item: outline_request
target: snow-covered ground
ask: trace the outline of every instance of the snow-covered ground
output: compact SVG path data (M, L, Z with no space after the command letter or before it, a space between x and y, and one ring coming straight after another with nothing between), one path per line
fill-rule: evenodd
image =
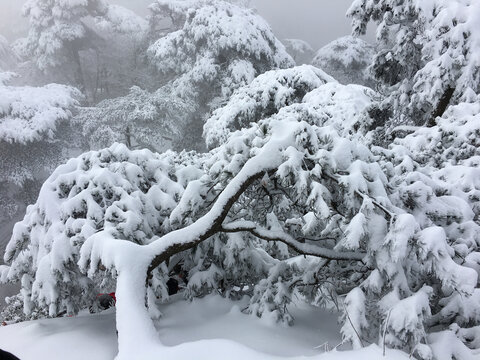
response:
M397 351L387 350L387 357L383 357L382 350L376 346L370 346L359 351L332 351L325 353L325 342L332 348L340 343L339 328L336 322L336 316L304 305L291 309L297 323L292 327L283 327L255 317L245 315L240 312L241 302L236 303L225 300L218 296L211 296L191 302L180 301L160 306L164 315L157 325L160 338L165 347L161 358L170 360L191 359L202 360L229 359L255 360L296 359L341 360L353 359L360 360L388 359L395 360L409 359L407 355ZM15 354L23 360L35 359L104 360L114 359L117 351L117 340L115 332L115 310L108 310L98 315L83 314L74 318L64 318L50 319L21 323L0 328L0 347Z

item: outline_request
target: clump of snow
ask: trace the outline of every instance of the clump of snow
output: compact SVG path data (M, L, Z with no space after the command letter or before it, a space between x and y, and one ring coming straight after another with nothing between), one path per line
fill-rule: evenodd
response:
M296 102L300 102L307 93L330 81L335 81L322 71L311 66L306 65L289 69L269 71L259 76L248 85L241 88L235 92L226 105L215 111L204 126L204 137L208 146L213 147L223 143L229 138L229 133L247 126L252 119L260 119L265 116L271 115L275 111Z

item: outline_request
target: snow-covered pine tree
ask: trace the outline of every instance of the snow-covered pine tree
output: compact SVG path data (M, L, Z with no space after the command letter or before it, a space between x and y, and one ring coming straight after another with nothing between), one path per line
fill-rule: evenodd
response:
M382 157L388 161L393 182L397 184L397 189L391 196L397 206L408 210L416 219L410 227L415 230L412 237L421 245L417 253L407 255L414 260L409 274L420 274L418 263L431 269L425 275L405 277L414 289L428 284L433 290L430 299L430 315L425 322L426 328L438 331L427 335L424 342L431 345L433 358L468 358L466 347L478 350L478 340L480 336L480 317L478 313L480 306L480 292L478 281L480 270L480 185L477 180L479 173L480 96L450 107L441 118L437 118L435 127L419 128L411 134L402 139L398 138L389 150L381 150ZM392 328L394 333L414 323L397 323ZM423 345L419 345L416 349L420 358L429 358L430 354L423 354ZM398 346L398 338L391 339L388 333L385 341L392 346ZM442 347L442 340L452 344L449 348ZM399 309L396 304L392 311ZM434 256L427 256L428 251Z
M286 48L288 53L291 55L297 65L310 64L312 60L314 55L314 51L310 44L304 40L298 39L285 39L282 41Z
M66 143L70 144L70 149L77 141L68 122L72 116L72 112L77 105L81 96L77 89L61 85L53 84L38 88L32 87L18 87L6 85L12 73L0 73L0 141L0 151L1 155L0 170L0 205L2 209L0 217L0 223L3 229L0 241L2 248L7 241L14 221L18 221L24 213L26 205L34 202L41 184L49 173L60 163L72 155L65 148Z
M17 42L18 51L27 63L33 62L34 66L30 68L24 64L18 72L29 71L28 76L31 84L33 79L40 85L53 80L77 87L83 91L89 102L94 103L102 99L126 93L131 86L149 77L142 75L146 68L140 60L140 54L146 45L144 41L148 28L148 22L131 11L117 5L110 5L103 0L67 1L28 0L23 8L24 15L28 18L30 27L27 38Z
M82 126L84 136L88 141L90 149L99 149L111 146L115 142L125 143L129 148L146 148L159 152L169 149L177 149L182 147L178 140L184 135L184 119L186 115L193 113L194 104L175 96L171 96L172 91L169 86L165 86L151 93L134 85L128 95L102 101L94 107L86 107L79 109L79 114L75 118L75 122Z
M92 290L107 285L105 279L116 280L120 358L131 356L132 349L151 349L152 327L142 294L146 296L151 312L155 314L155 296L165 296L165 266L172 258L180 256L191 275L187 294L200 296L210 289L220 289L225 294L247 287L253 295L249 312L289 322L288 306L293 289L299 289L309 301L320 300L319 292L337 291L345 293L370 274L364 263L368 259L369 237L374 230L376 240L384 235L376 226L367 224L364 213L388 215L387 180L372 154L357 138L356 131L368 117L366 111L374 94L371 90L356 85L342 86L318 69L306 66L298 68L269 72L261 76L272 79L262 92L277 91L277 109L267 100L258 111L250 113L250 121L241 131L233 132L215 149L204 155L167 153L159 157L178 164L172 168L147 151L131 151L119 144L106 150L86 154L59 168L43 186L37 204L30 208L24 221L16 225L5 259L10 266L2 267L2 281L23 278L22 297L29 315L47 310L53 316L63 311L76 312L93 300ZM247 98L240 104L234 99L225 106L225 113L232 113L251 103ZM280 100L286 91L294 95L289 104ZM307 90L298 78L318 84ZM274 87L282 77L288 79L282 87ZM359 225L364 231L358 236ZM303 89L303 97L296 92Z
M267 22L252 10L224 1L200 0L184 0L178 1L158 0L149 8L152 12L151 25L156 27L160 19L171 19L173 31L157 39L148 49L149 60L165 78L171 79L169 84L172 95L195 104L194 113L184 118L184 126L189 128L188 134L183 131L183 147L188 148L202 148L201 131L206 115L208 117L210 111L222 105L236 89L251 82L256 76L268 70L292 66L294 62L281 43L275 36Z
M153 91L146 86L132 88L128 95L104 101L96 107L82 109L77 120L84 125L84 132L94 148L109 146L116 140L133 147L141 146L160 151L170 147L177 149L205 149L204 142L201 137L203 124L210 111L224 103L235 89L250 82L259 74L271 69L291 66L293 62L266 22L251 10L224 1L184 0L180 1L158 0L150 6L150 40L152 44L148 50L149 62L158 69L158 84L153 84Z
M213 1L205 0L191 1L187 0L188 8L182 28L159 39L149 48L149 56L151 61L162 74L175 76L173 83L177 95L183 97L189 97L214 106L215 102L222 102L232 94L233 90L252 81L257 75L271 69L287 67L293 64L291 57L286 53L285 48L275 36L267 23L261 17L251 10L239 7L224 1ZM208 86L210 91L204 91Z
M295 284L300 284L305 298L317 303L328 302L332 295L346 293L350 287L354 287L344 301L344 338L358 345L376 342L406 350L423 359L445 357L441 339L448 338L453 343L448 356L453 359L458 354L473 356L468 347L478 351L479 320L477 309L480 305L478 282L480 256L478 215L480 200L478 172L479 97L449 109L434 128L421 128L404 139L399 139L389 148L371 147L388 181L383 193L364 200L357 213L348 224L338 227L338 214L329 218L331 225L322 230L300 222L301 226L330 239L334 228L347 238L339 245L349 249L366 246L369 255L364 258L365 268L356 269L349 277L342 273L337 264L324 271L318 271L318 266L327 266L316 261L312 264L290 260L271 269L268 277L260 281L255 289L249 310L255 313L274 312L276 317L290 321L289 314L281 314L289 300L283 289L290 289L290 297ZM247 87L240 89L226 106L216 111L205 127L205 137L210 144L221 144L234 136L235 131L268 116L265 109L271 114L280 113L298 100L291 94L298 94L298 81L289 92L277 79L289 84L295 84L291 79L309 78L312 85L315 73L321 78L319 70L297 67L297 71L287 70L267 73L259 77ZM371 102L377 95L372 92L362 102L360 94L342 93L330 82L312 91L302 99L303 103L313 103L328 114L345 117L342 123L349 130L342 135L354 138L367 145L371 144L375 135L367 132L373 119L369 118ZM346 99L358 101L357 111ZM314 226L319 217L312 216ZM358 119L349 125L347 119ZM312 113L307 113L304 117L311 119ZM369 277L362 279L365 270ZM290 225L299 223L291 220Z
M91 47L90 31L83 21L86 17L103 15L107 10L107 5L103 0L71 1L30 0L25 3L23 10L24 16L28 17L30 27L26 44L26 52L33 56L37 67L43 71L63 65L71 66L72 83L85 88L82 65L79 52L82 48Z
M480 48L480 36L477 30L480 17L479 3L475 0L441 0L425 1L409 0L405 1L389 0L372 1L356 0L347 13L353 18L353 29L355 34L364 34L368 23L372 21L377 22L377 40L381 43L372 69L376 77L385 84L386 101L384 107L391 107L394 113L391 125L410 124L434 126L437 116L442 116L449 105L454 105L471 98L471 93L480 93L480 57L478 52Z
M374 88L375 83L370 73L369 67L372 65L375 54L375 50L373 46L360 38L351 36L346 36L335 40L321 48L315 55L312 62L313 65L323 70L330 75L343 84L358 84Z

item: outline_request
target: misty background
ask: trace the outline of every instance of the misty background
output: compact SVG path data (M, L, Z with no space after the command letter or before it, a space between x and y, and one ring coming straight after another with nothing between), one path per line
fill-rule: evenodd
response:
M252 0L252 5L256 8L260 15L268 21L279 39L294 38L305 40L316 50L336 39L351 33L350 22L345 15L353 0ZM25 35L27 30L27 20L21 16L21 10L24 0L0 0L0 34L12 41ZM131 9L140 15L144 16L148 15L148 7L153 0L111 0L108 2L119 4ZM373 36L371 30L367 36L367 41L373 41Z

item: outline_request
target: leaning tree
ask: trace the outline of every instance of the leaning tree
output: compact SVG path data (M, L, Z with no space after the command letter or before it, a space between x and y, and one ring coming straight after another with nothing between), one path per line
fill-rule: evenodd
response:
M27 317L53 316L66 311L69 315L89 306L98 290L116 287L119 359L144 358L150 353L166 351L158 341L152 318L160 316L155 300L166 297L165 285L170 264L181 258L190 275L186 296L202 295L215 289L228 296L240 288L251 296L247 312L260 316L267 316L289 323L293 320L287 309L294 294L313 304L335 306L343 313L343 338L357 346L373 342L407 350L421 359L438 358L442 343L448 338L453 357L474 355L468 347L478 348L479 330L478 297L478 185L473 178L457 177L459 169L468 175L478 155L475 136L478 117L470 103L450 112L435 128L421 130L411 135L415 141L398 142L389 148L371 147L369 108L377 94L359 85L341 85L316 68L307 66L267 72L238 92L225 106L217 110L204 129L214 147L208 154L166 152L160 156L147 150L132 151L121 145L84 154L59 167L43 186L37 203L29 208L24 220L17 224L5 255L8 266L1 267L1 281L22 280L22 292L10 301L12 314L21 305ZM431 158L439 137L448 136L441 158ZM448 125L450 115L466 130L455 132ZM435 165L453 151L456 155L455 161ZM456 150L468 138L464 149ZM466 184L459 192L457 183Z

